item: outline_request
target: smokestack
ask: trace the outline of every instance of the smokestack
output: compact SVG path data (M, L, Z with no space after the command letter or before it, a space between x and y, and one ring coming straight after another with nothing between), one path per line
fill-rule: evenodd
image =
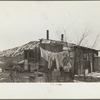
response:
M47 40L49 40L49 30L47 30Z
M63 39L64 37L63 33L62 35L61 33L61 41L65 40Z

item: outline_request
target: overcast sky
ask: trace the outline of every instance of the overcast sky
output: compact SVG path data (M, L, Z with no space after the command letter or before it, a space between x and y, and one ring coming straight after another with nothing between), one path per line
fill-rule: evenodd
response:
M83 43L84 46L88 46L89 47L92 45L96 38L99 33L100 35L100 1L4 1L6 2L0 1L0 51L8 49L25 44L31 41L39 40L41 38L46 38L46 30L48 29L50 32L50 39L53 39L60 40L60 34L62 34L66 33L67 41L76 43L80 38L83 32L87 29L87 30L89 34ZM99 44L100 38L98 38L97 44L95 48L100 50L100 46Z

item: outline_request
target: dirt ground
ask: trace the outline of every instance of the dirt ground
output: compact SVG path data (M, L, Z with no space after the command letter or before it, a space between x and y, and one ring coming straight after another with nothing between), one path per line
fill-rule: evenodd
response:
M72 82L72 80L71 79L67 77L65 78L60 76L56 76L50 75L49 76L41 72L33 72L35 73L23 72L24 73L14 72L7 71L5 72L1 72L0 75L0 82L5 82L3 83L8 82L15 82L13 83L19 82L23 82L21 83L25 82L23 83L28 82L28 83L31 82Z
M1 72L0 75L0 82L3 83L1 82L5 83L8 82L6 83L11 82L17 83L16 82L26 83L33 82L33 83L36 82L36 83L39 82L72 82L76 83L81 82L100 82L100 73L94 73L88 74L88 75L84 77L84 75L79 76L77 75L74 76L74 80L69 79L71 78L66 77L66 78L59 76L55 76L51 75L47 76L47 75L41 72L36 72L32 73L26 72L21 73L15 72L11 72L7 71L5 72Z
M42 74L40 73L31 73L25 72L25 73L11 72L4 72L0 73L0 82L31 82L40 81L37 79L38 77L38 75ZM40 79L41 82L43 80ZM35 80L34 78L35 76ZM42 75L42 77L43 77L43 76Z

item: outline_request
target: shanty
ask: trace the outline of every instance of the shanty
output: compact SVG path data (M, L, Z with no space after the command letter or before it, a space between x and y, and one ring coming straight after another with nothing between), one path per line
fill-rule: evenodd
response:
M64 34L61 34L61 39L60 41L56 40L53 40L49 38L49 30L47 30L46 35L46 39L39 39L39 41L33 42L31 42L31 45L27 47L27 46L23 49L20 50L20 51L16 52L9 57L5 56L1 58L6 62L2 63L2 66L6 66L8 65L8 67L3 67L5 68L1 69L1 72L4 72L2 76L8 75L9 76L8 80L5 79L6 83L7 81L10 82L72 82L81 81L86 82L95 80L95 81L100 81L100 79L96 77L96 80L95 79L92 74L100 76L98 75L100 75L98 71L99 71L100 67L99 60L98 52L100 51L94 49L85 47L71 43L65 42L64 39ZM7 62L12 62L12 64L7 64L9 63ZM1 81L5 81L3 77ZM6 75L6 71L8 74ZM18 53L20 52L20 54Z

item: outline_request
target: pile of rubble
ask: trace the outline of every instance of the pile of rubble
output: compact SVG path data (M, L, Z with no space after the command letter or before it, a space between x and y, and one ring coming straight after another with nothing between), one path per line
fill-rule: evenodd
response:
M97 78L98 77L99 79L100 75L100 72L92 72L90 73L86 76L96 77Z
M76 75L75 74L74 79L78 81L89 82L100 82L100 72L90 72L92 73L88 73L86 76L82 75L80 76Z
M98 72L93 72L89 73L86 77L86 81L89 82L100 82L100 73Z
M9 82L45 82L45 74L40 72L36 73L38 72L34 73L26 73L28 72L23 73L9 72L0 72L0 82L6 82L4 83Z
M12 82L10 75L10 73L6 72L1 72L0 75L0 82Z

